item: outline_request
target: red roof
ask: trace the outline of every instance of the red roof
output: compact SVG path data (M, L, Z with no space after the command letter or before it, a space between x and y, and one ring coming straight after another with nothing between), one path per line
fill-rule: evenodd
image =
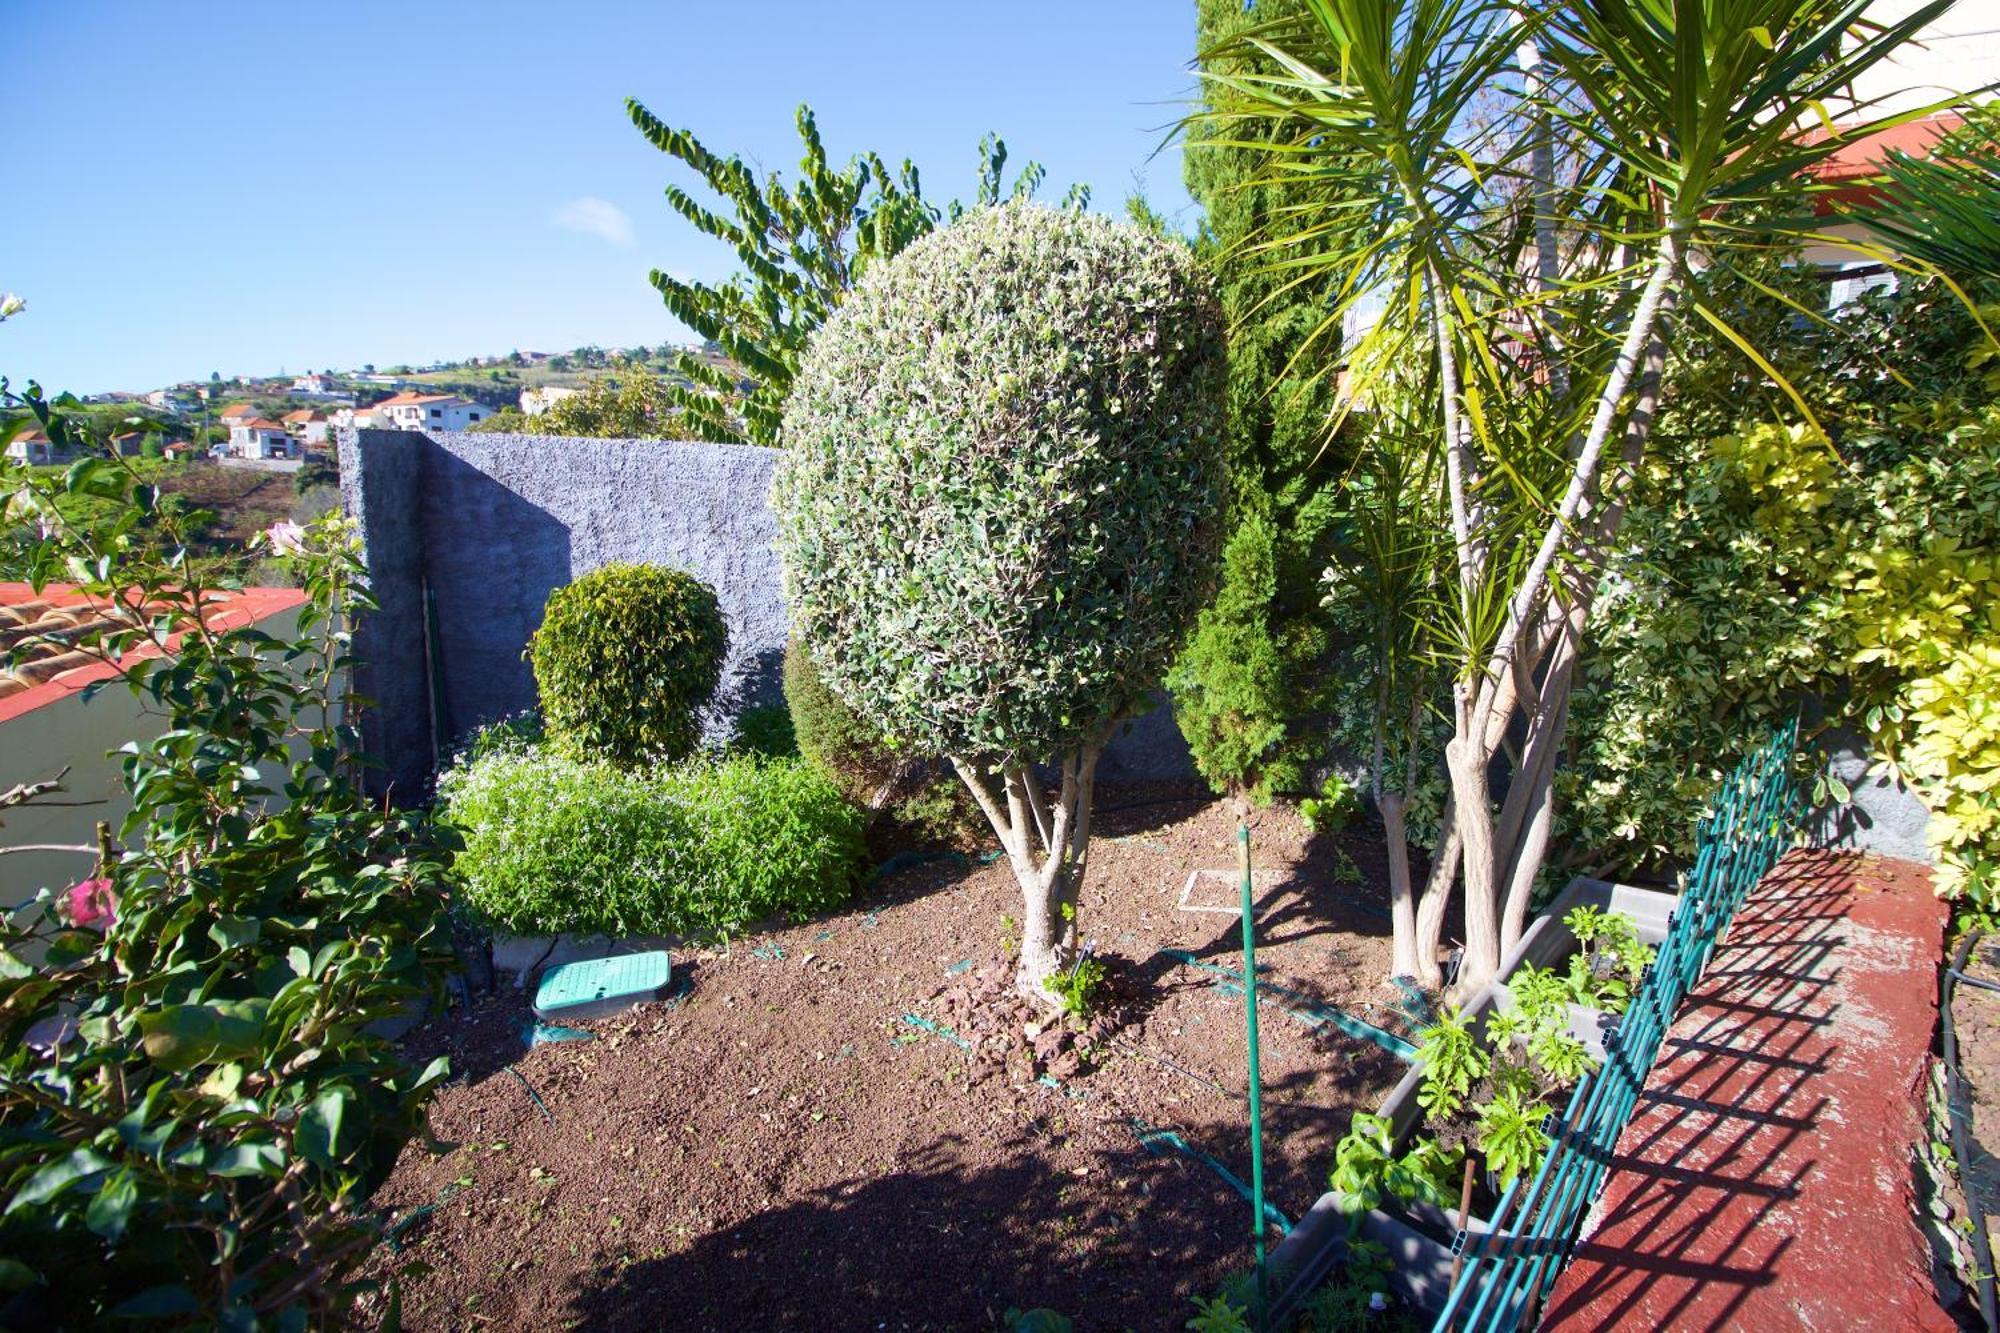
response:
M246 403L236 403L221 409L219 415L223 417L244 416L252 416L256 415L256 409L253 405Z
M285 423L302 422L310 422L317 419L317 413L310 409L301 408L286 414L282 419Z
M253 417L236 424L248 428L283 432L283 427L277 423L261 417Z
M0 724L77 693L89 685L118 677L122 668L83 651L49 654L25 663L12 672L0 672ZM30 584L0 581L0 632L28 629L31 636L83 628L100 617L91 598L69 585L50 584L37 593ZM240 628L304 604L304 591L287 588L252 587L215 595L203 617L208 625L217 630ZM149 643L127 652L126 660L156 656L161 651ZM178 648L179 635L168 640L168 652Z
M1923 119L1907 122L1840 146L1809 173L1820 182L1843 187L1819 197L1818 212L1829 212L1835 202L1858 203L1876 193L1871 180L1879 176L1892 151L1916 158L1927 157L1938 141L1964 123L1962 115L1954 112L1940 112ZM1807 143L1821 142L1829 137L1827 130L1817 129L1803 137Z
M404 391L373 405L377 407L384 407L452 401L463 401L453 394L422 394L411 391Z

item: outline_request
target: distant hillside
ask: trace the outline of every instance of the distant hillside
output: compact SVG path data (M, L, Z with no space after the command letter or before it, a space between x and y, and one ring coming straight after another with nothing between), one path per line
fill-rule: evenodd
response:
M365 364L357 369L318 372L326 388L321 392L300 392L293 386L313 373L188 381L166 389L179 395L182 419L200 420L199 392L206 389L210 414L231 403L247 402L273 418L298 407L328 408L349 397L364 406L413 386L451 392L496 408L516 405L523 390L554 386L573 387L636 367L659 373L668 371L678 347L665 345L611 350L588 345L553 354L515 352L423 366ZM108 408L128 404L137 407L144 394L123 393L96 395L93 400ZM714 353L701 353L716 364L726 364L726 358Z

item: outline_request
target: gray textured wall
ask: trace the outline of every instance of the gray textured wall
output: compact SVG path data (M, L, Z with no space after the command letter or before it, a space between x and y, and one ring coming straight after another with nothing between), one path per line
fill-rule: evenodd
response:
M395 790L409 795L424 788L434 760L478 726L533 706L535 684L522 654L551 590L609 562L642 560L686 569L714 586L730 626L730 650L710 722L719 731L746 705L781 700L779 677L786 630L767 498L774 450L696 443L367 430L343 434L339 451L347 511L357 519L381 611L368 617L357 635L358 690L374 702L365 722L367 744L386 761ZM427 633L435 685L424 669Z
M1848 786L1854 797L1847 806L1833 806L1817 812L1809 834L1814 846L1851 848L1928 864L1936 861L1926 837L1930 815L1922 801L1875 760L1864 738L1852 733L1831 731L1819 740L1831 774Z
M346 509L357 521L380 609L357 632L357 690L373 704L363 717L364 742L387 765L385 780L394 792L413 798L425 791L435 762L477 726L533 706L534 680L522 654L551 590L606 562L645 561L688 569L715 587L730 625L731 648L711 720L711 732L724 732L746 705L778 702L786 624L768 495L775 450L701 443L364 430L343 432L339 452ZM1101 772L1111 780L1192 776L1186 746L1162 709L1139 720L1107 750Z

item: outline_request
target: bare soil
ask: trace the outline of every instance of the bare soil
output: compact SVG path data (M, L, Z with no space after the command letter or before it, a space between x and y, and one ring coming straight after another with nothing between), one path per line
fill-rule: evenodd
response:
M1246 1043L1242 999L1162 949L1240 969L1236 915L1179 908L1191 871L1230 872L1196 882L1193 905L1233 905L1235 815L1223 802L1115 787L1103 792L1079 926L1112 968L1114 993L1089 1021L1063 1025L1013 996L1005 942L1020 894L1006 865L935 861L883 877L862 892L852 911L674 958L690 986L682 997L587 1025L597 1038L525 1048L526 997L508 988L413 1034L414 1055L449 1054L459 1075L431 1111L437 1151L413 1143L375 1200L404 1224L396 1256L378 1251L375 1276L415 1263L400 1286L408 1328L768 1329L992 1329L1011 1308L1053 1307L1085 1329L1181 1329L1191 1302L1248 1262L1249 1205L1203 1162L1138 1134L1164 1128L1249 1179ZM1373 829L1316 837L1285 807L1252 814L1261 976L1407 1036L1387 974L1386 871ZM1295 1219L1324 1191L1334 1143L1401 1075L1402 1062L1373 1044L1294 1016L1280 999L1261 1007L1268 1198Z

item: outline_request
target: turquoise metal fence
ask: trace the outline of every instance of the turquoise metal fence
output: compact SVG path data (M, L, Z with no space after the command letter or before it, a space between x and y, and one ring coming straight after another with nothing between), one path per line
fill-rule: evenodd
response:
M1682 999L1700 979L1721 935L1748 893L1790 844L1806 805L1794 764L1798 727L1795 721L1778 730L1728 777L1698 832L1697 855L1656 959L1615 1031L1608 1033L1603 1067L1579 1083L1561 1120L1548 1126L1553 1142L1535 1176L1519 1178L1502 1196L1489 1229L1470 1238L1461 1230L1454 1245L1464 1265L1433 1330L1510 1330L1530 1325L1568 1256Z

